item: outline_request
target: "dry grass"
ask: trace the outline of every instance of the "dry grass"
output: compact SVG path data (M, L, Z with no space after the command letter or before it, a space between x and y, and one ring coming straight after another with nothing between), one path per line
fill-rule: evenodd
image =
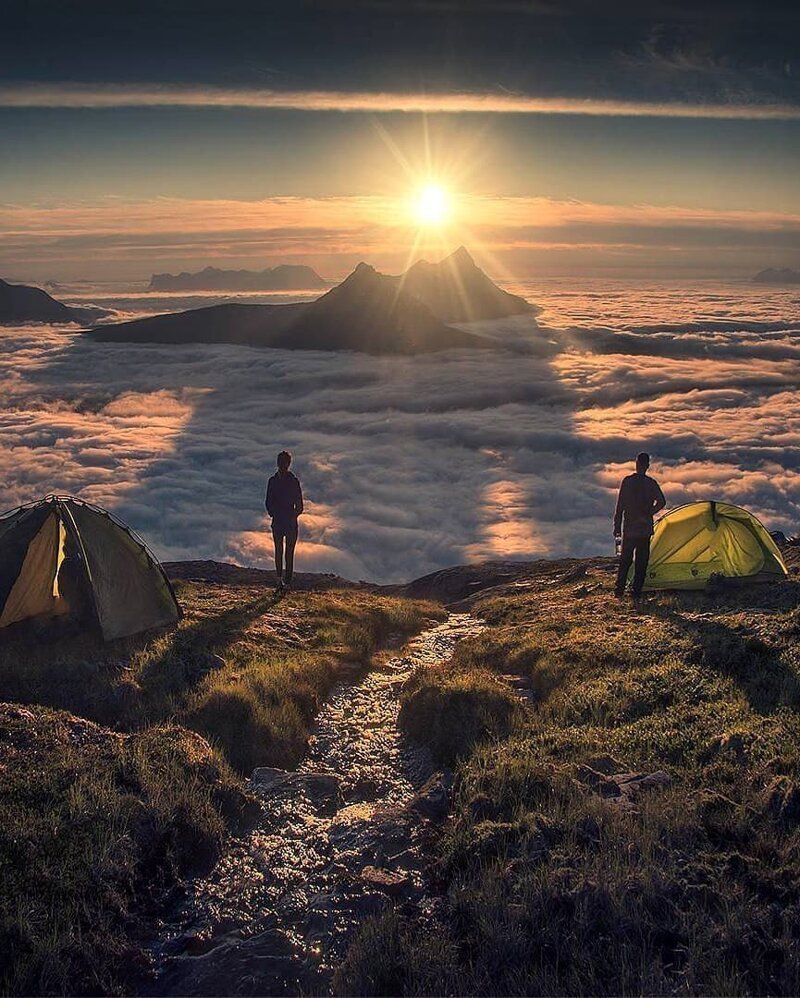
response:
M365 929L336 978L341 993L544 994L796 994L800 989L800 616L795 583L714 597L688 596L652 600L638 608L611 600L607 576L599 571L578 584L551 574L478 605L491 625L484 634L464 644L448 667L418 677L406 703L407 725L436 749L443 743L461 757L455 815L440 844L437 872L449 903L434 945L430 926L398 913ZM515 672L529 676L534 705L511 713L510 731L488 727L477 737L459 738L458 726L428 708L437 698L444 708L454 688L494 702L495 675ZM628 808L605 794L602 778L587 772L614 768L669 773L672 785L645 792Z
M231 813L242 797L232 773L199 737L176 727L152 728L136 735L122 736L68 714L47 709L0 705L0 737L4 762L0 775L0 806L3 812L0 837L0 983L3 993L103 993L119 991L124 980L137 971L138 951L128 937L132 904L170 884L176 876L207 871L217 860Z
M158 638L99 646L80 636L54 645L4 645L0 662L0 701L17 701L0 708L0 987L3 993L119 993L129 988L142 971L137 918L181 877L208 871L215 863L227 832L241 821L251 802L242 794L236 772L247 775L255 765L291 766L301 758L313 718L344 661L365 665L378 645L421 629L426 617L442 616L433 605L348 590L299 594L279 599L257 586L180 583L177 589L187 614L176 631Z
M342 661L366 663L374 650L392 635L406 636L420 629L425 619L442 615L432 604L350 590L295 594L281 598L259 586L237 586L184 582L176 588L187 613L177 630L147 641L96 645L83 638L47 646L13 646L4 648L0 668L0 700L42 704L62 709L127 732L172 719L197 731L212 741L238 771L246 775L257 765L292 766L301 758L309 726L336 676L338 666Z

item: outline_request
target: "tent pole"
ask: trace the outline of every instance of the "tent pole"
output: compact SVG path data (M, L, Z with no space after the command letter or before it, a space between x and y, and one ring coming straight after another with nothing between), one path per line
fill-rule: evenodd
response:
M59 507L66 519L68 517L69 523L74 539L78 545L85 574L85 579L88 584L90 598L98 625L102 635L103 627L95 594L93 580L86 552L81 536L71 512L63 500L59 499L57 501Z

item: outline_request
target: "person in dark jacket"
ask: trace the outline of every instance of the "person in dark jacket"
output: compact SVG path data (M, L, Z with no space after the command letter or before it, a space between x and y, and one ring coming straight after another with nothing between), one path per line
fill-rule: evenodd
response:
M272 520L272 532L274 541L275 563L279 589L290 589L292 581L295 549L298 537L298 518L303 512L303 498L300 483L294 474L289 470L292 459L291 454L283 450L277 457L277 472L268 480L265 503L266 509Z
M650 540L654 531L654 515L666 506L666 501L658 483L646 474L650 463L649 454L642 452L636 457L636 472L623 480L620 487L615 511L613 528L615 540L618 544L621 537L621 548L616 585L616 596L623 596L631 564L635 564L632 594L634 598L639 598L645 581L650 552Z

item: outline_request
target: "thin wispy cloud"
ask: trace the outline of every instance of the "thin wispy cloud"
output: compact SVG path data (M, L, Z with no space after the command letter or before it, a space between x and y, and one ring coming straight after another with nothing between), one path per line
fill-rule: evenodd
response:
M242 261L292 257L318 260L327 277L343 276L360 258L385 268L398 267L396 247L410 242L416 222L409 216L405 196L278 197L255 200L162 198L144 199L104 198L89 200L0 205L0 274L36 274L38 267L69 266L83 259L103 266L116 261L145 276L152 268L222 260ZM434 259L466 242L491 270L490 254L538 250L639 252L643 247L672 255L676 247L703 253L714 248L714 260L731 253L748 253L747 267L770 251L777 253L800 249L800 215L765 211L717 210L657 205L615 205L538 197L454 196L452 228L436 235L437 246L420 242L417 253Z
M667 101L653 102L614 99L543 96L504 92L401 92L326 90L289 90L250 88L228 88L203 85L180 85L97 83L66 82L17 82L0 86L0 107L98 109L129 107L164 108L250 109L353 113L504 114L743 120L800 120L800 106L788 103L726 103Z

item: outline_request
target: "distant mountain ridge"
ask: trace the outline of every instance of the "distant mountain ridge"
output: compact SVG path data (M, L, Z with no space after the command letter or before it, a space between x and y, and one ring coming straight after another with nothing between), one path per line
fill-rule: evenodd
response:
M535 312L537 307L497 287L474 263L464 248L436 265L422 261L400 277L383 275L363 262L342 282L315 301L280 305L253 305L232 303L139 319L115 325L105 325L88 332L101 342L218 343L300 350L348 350L374 354L412 354L458 348L484 349L491 346L491 341L471 331L447 325L447 321L462 322Z
M326 287L327 283L313 268L302 265L279 265L273 268L266 268L260 271L240 270L224 270L209 266L196 273L183 272L177 275L166 273L152 274L148 291L187 291L210 290L251 291L311 289Z
M800 271L787 268L766 268L755 275L752 279L755 283L778 284L800 284Z
M47 323L82 323L93 322L112 313L108 310L91 306L77 307L65 305L38 287L8 283L0 278L0 324Z

